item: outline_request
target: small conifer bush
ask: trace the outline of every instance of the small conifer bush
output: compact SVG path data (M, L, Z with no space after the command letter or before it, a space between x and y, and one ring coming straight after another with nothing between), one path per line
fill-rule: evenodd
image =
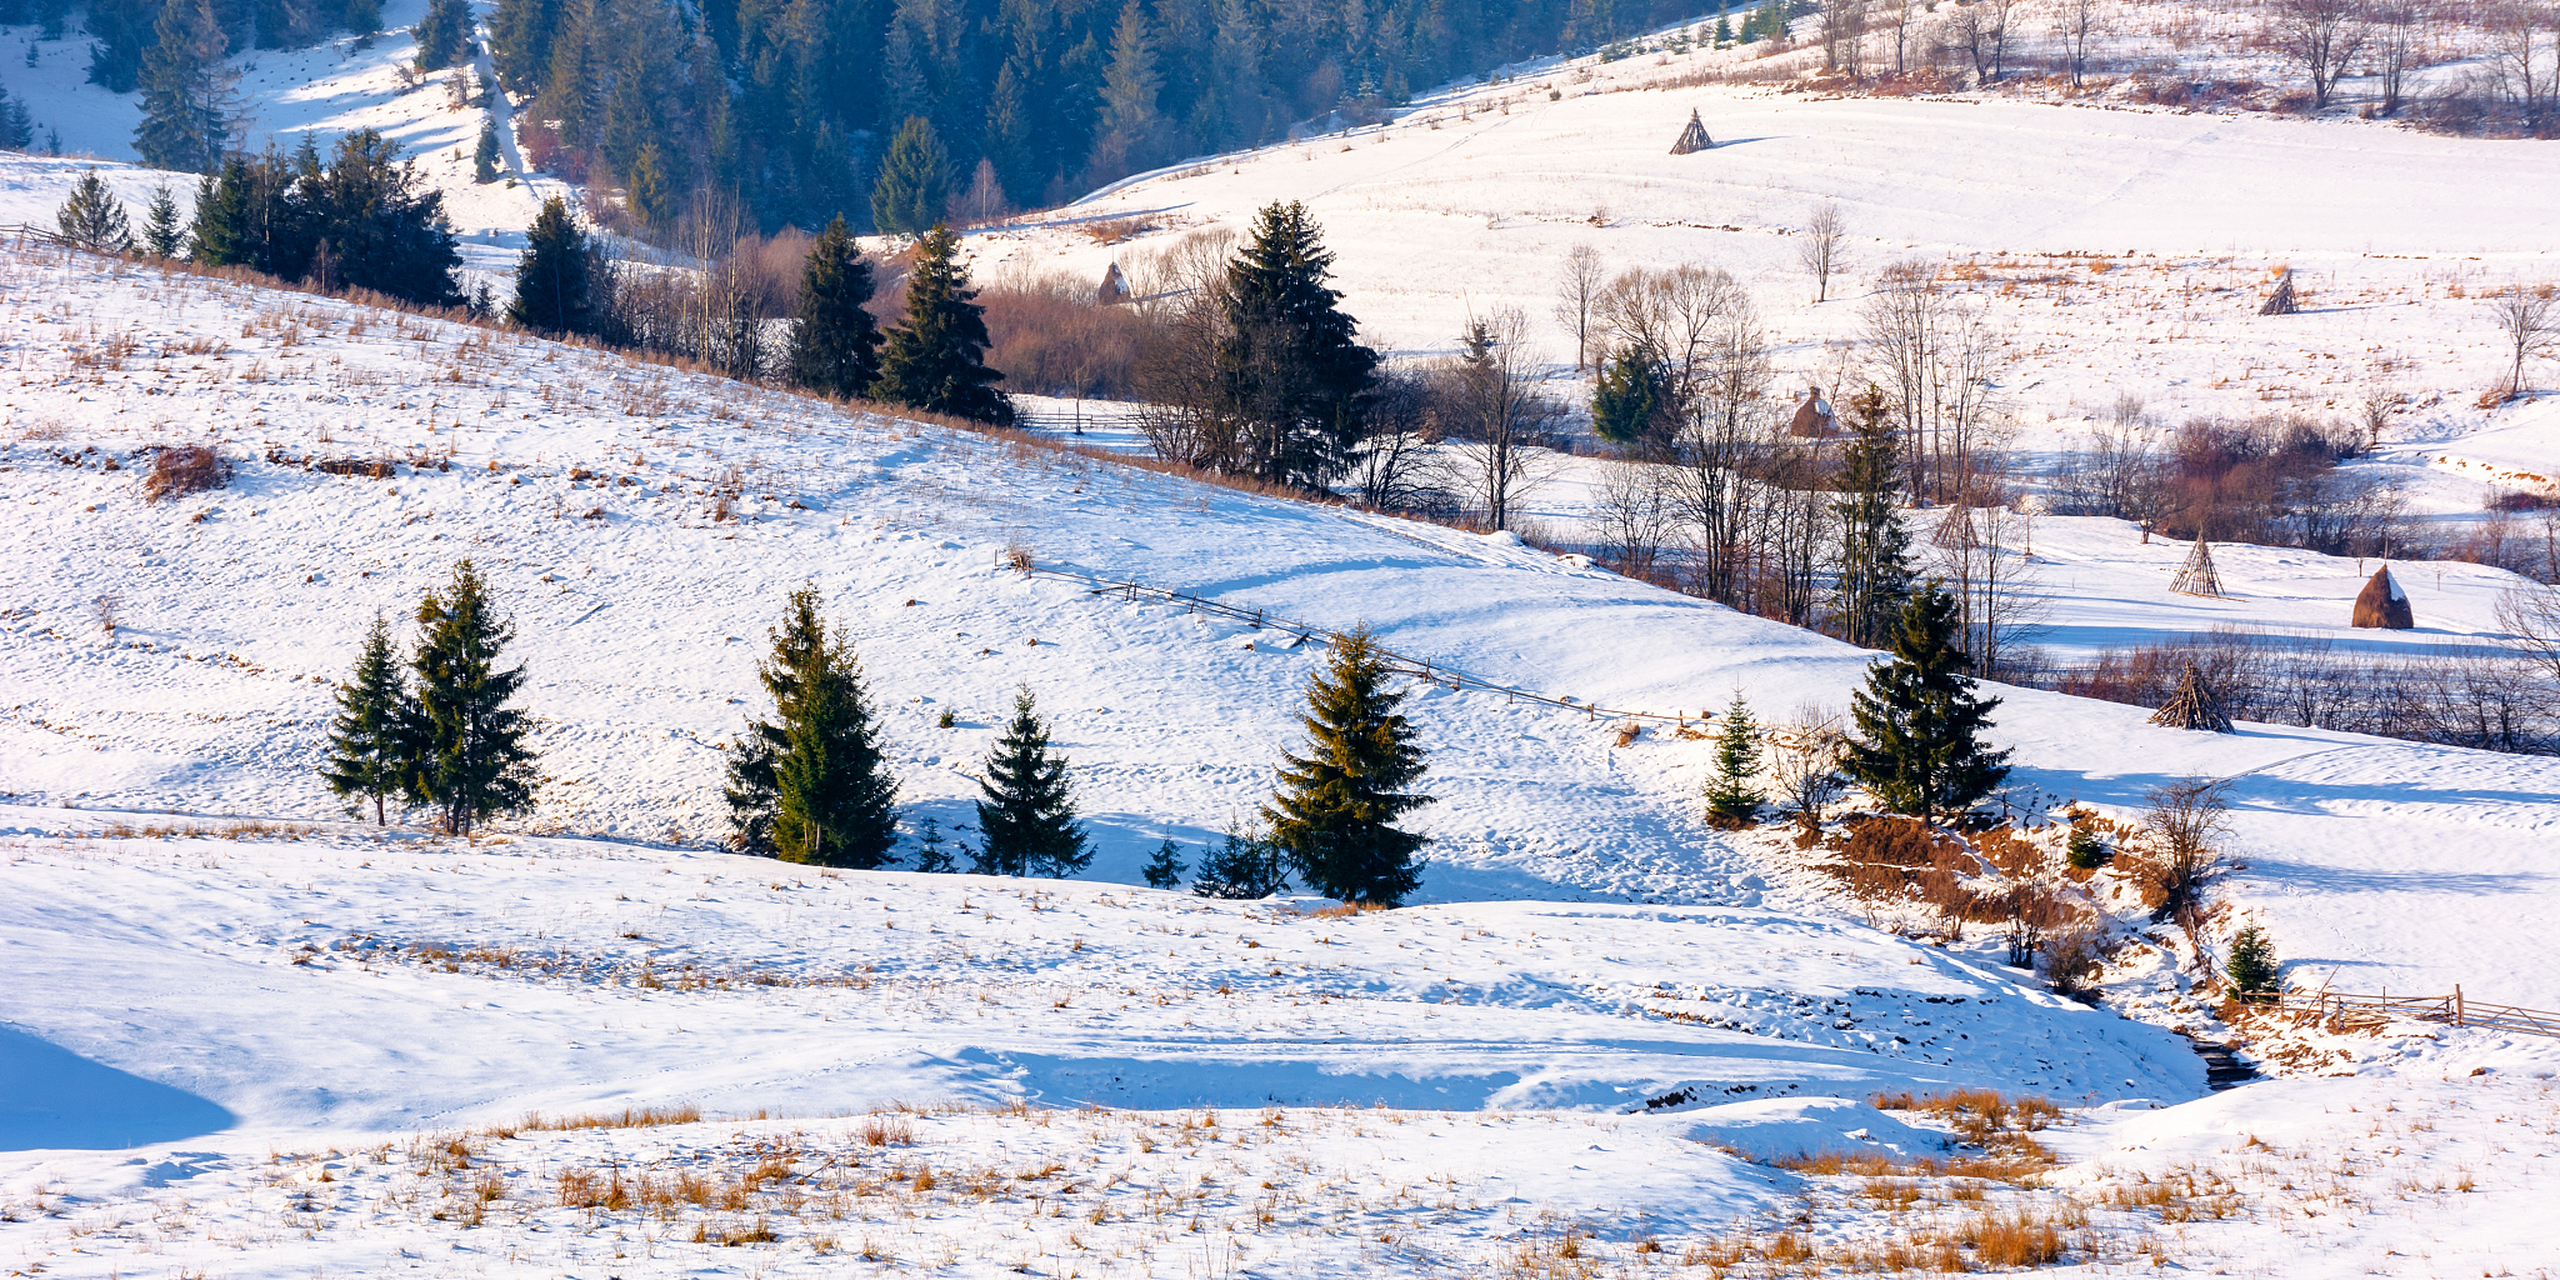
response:
M1150 888L1168 890L1180 887L1186 868L1179 854L1179 844L1167 837L1158 847L1141 871Z
M2265 1000L2280 991L2280 963L2272 941L2261 927L2253 924L2243 928L2233 941L2225 969L2233 993L2244 1001Z

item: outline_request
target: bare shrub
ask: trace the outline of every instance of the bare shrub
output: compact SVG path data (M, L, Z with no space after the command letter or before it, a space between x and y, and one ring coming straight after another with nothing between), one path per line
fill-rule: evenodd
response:
M2560 339L2560 288L2546 283L2533 286L2515 285L2482 299L2498 326L2505 352L2510 358L2510 371L2505 388L2506 398L2513 399L2524 393L2523 370L2528 358L2549 352Z
M1094 284L1059 275L1003 280L983 289L978 296L991 341L986 363L1004 374L1006 387L1013 391L1073 398L1130 399L1137 394L1135 373L1158 331L1149 314L1133 306L1101 304Z
M1807 830L1819 825L1823 811L1847 786L1839 770L1849 742L1839 715L1817 704L1807 703L1798 707L1791 717L1772 727L1769 766L1773 784L1782 800L1794 809Z
M197 444L164 447L156 453L151 470L144 480L143 491L147 500L155 503L166 498L219 489L227 482L229 468L212 449Z
M2054 930L2044 941L2040 954L2040 968L2049 986L2058 994L2077 999L2087 999L2101 975L2105 956L2106 926L2096 915L2081 915Z
M2152 907L2154 920L2178 919L2184 925L2187 917L2202 910L2204 884L2219 869L2223 859L2220 843L2228 834L2229 793L2233 780L2188 776L2148 789L2143 824L2151 839L2137 870L2146 904Z

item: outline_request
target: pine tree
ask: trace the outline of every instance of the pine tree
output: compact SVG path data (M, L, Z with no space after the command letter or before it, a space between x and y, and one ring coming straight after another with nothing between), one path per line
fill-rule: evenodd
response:
M474 152L474 182L480 184L495 182L500 175L498 165L501 153L493 117L484 119Z
M1616 350L1606 358L1593 386L1592 420L1594 432L1616 443L1630 444L1656 435L1657 411L1667 398L1668 371L1659 355L1640 342Z
M840 213L811 245L801 280L787 361L789 379L799 387L847 399L864 396L879 377L881 334L866 305L874 291L872 270Z
M1110 59L1101 92L1102 110L1098 126L1102 137L1095 150L1093 181L1104 183L1162 162L1169 128L1157 104L1164 80L1157 68L1156 53L1145 10L1137 0L1129 0L1122 9L1112 37Z
M1909 592L1908 538L1895 502L1900 463L1896 431L1887 414L1883 392L1873 386L1849 402L1852 410L1851 436L1836 483L1841 498L1832 505L1842 533L1833 598L1834 623L1841 638L1864 648L1881 648L1892 641Z
M954 869L955 861L949 848L938 818L928 816L924 821L918 840L918 851L914 865L915 871L931 873L948 873Z
M1356 342L1356 320L1337 309L1340 294L1325 285L1332 259L1301 202L1269 205L1259 212L1249 243L1228 269L1225 303L1228 334L1219 341L1213 372L1222 409L1250 427L1242 467L1261 480L1307 488L1321 488L1338 474L1359 434L1377 354Z
M341 23L355 38L356 48L370 48L381 31L382 18L380 0L346 0L342 10Z
M129 251L133 245L127 212L93 168L88 168L76 182L71 195L58 210L56 219L62 239L69 244L96 253L112 255Z
M10 96L4 86L0 86L0 150L26 150L33 142L32 121L24 102Z
M1017 691L1013 717L988 758L976 810L983 841L979 865L996 873L1061 878L1082 870L1092 860L1085 835L1077 822L1066 759L1050 752L1051 725L1039 719L1030 689L1025 685Z
M163 8L159 0L89 0L84 6L84 26L92 39L87 79L114 94L130 93L137 88L146 55L155 37L154 23ZM43 6L56 14L69 6L62 0L51 0ZM61 38L58 18L43 38L49 40ZM29 66L34 66L34 47L29 45ZM5 18L10 22L24 21L22 16Z
M411 665L415 676L414 756L405 789L411 798L440 810L440 825L447 835L468 835L486 818L527 808L537 781L534 751L523 741L530 727L523 712L504 705L522 688L524 668L500 670L496 661L513 636L512 623L497 617L485 583L470 559L456 563L451 583L443 593L429 592L416 612L422 631Z
M1893 641L1893 660L1870 668L1865 688L1854 696L1854 715L1863 740L1850 744L1843 769L1890 810L1932 821L1958 817L1997 788L2007 775L2008 750L1988 751L1978 739L1999 699L1978 697L1974 680L1966 674L1969 657L1957 646L1956 602L1934 579L1909 598Z
M1264 899L1288 890L1290 886L1283 869L1283 851L1269 835L1246 836L1231 825L1214 848L1204 849L1192 890L1196 896L1232 900Z
M1161 890L1172 890L1180 887L1186 868L1179 854L1179 846L1173 839L1164 839L1141 870L1148 887Z
M421 72L434 72L469 61L474 24L468 0L430 0L425 15L412 32L417 45L416 66Z
M172 189L165 183L155 188L149 205L142 240L144 245L153 256L165 260L177 258L186 238L186 233L180 222L180 214Z
M463 300L456 284L460 260L439 189L425 183L413 165L401 161L398 143L369 127L340 137L326 164L305 168L308 162L298 156L292 204L313 235L331 245L334 265L328 285L368 289L407 301L430 305L451 305ZM301 274L278 263L279 274Z
M896 783L886 775L885 758L858 667L841 632L830 638L819 615L820 596L812 584L790 594L782 623L768 632L774 649L757 673L774 704L773 719L752 721L732 754L726 795L741 848L797 862L870 869L890 862L896 839Z
M883 154L881 171L871 198L875 228L884 233L902 233L921 236L942 223L950 200L950 158L930 121L920 115L907 118Z
M1385 658L1364 624L1333 643L1327 669L1310 680L1303 723L1306 755L1284 754L1278 793L1262 812L1274 841L1310 888L1335 899L1397 905L1417 887L1423 866L1416 857L1427 838L1392 826L1398 817L1433 800L1408 790L1427 770L1424 754L1415 743L1416 731L1396 709L1407 695L1386 690Z
M2233 992L2245 1000L2264 1000L2280 991L2281 968L2274 944L2259 925L2245 926L2235 937L2227 959L2225 972Z
M1744 699L1737 691L1717 738L1716 771L1705 796L1710 823L1729 830L1752 826L1766 797L1751 785L1759 766L1759 733Z
M394 651L388 619L378 613L368 631L352 679L336 692L340 710L330 727L329 757L319 772L333 794L356 801L353 811L360 815L362 799L371 798L379 825L387 825L385 799L401 792L412 770L409 729L416 715Z
M228 45L209 0L167 0L155 28L157 40L143 58L141 77L143 119L134 131L135 149L144 163L154 168L191 173L211 173L221 161L229 145L230 131L226 101L231 80L223 58Z
M594 334L599 329L593 274L600 264L561 197L547 198L528 233L528 239L516 269L514 295L507 309L507 320L521 327L549 334Z
M1014 414L1009 400L992 385L1003 376L984 364L984 353L992 343L958 255L958 238L946 227L935 227L919 241L919 255L908 280L905 316L886 338L879 379L870 394L881 401L990 423L1011 424Z

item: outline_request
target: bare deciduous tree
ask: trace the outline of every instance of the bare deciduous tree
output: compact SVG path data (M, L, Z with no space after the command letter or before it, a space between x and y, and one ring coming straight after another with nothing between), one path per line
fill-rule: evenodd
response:
M1986 85L2002 77L2012 29L2011 19L2022 0L1976 0L1970 4L1959 6L1948 15L1946 28L1950 42L1964 52L1974 67L1978 84Z
M2336 85L2360 51L2367 32L2364 20L2365 0L2275 0L2270 8L2269 36L2281 53L2309 77L2315 109L2326 109Z
M1586 243L1577 245L1567 251L1558 278L1558 299L1554 311L1555 317L1572 337L1575 345L1575 371L1580 372L1592 366L1590 343L1598 300L1607 276L1597 249Z
M1907 56L1915 13L1911 0L1883 0L1884 16L1881 25L1891 32L1894 52L1894 76L1900 77L1908 73Z
M2003 678L2017 650L2039 627L2044 612L2041 602L2024 592L2032 576L2026 551L2029 517L2000 506L1971 507L1959 505L1942 516L1941 532L1953 526L1953 534L1932 539L1933 567L1956 600L1964 648L1976 676Z
M1741 607L1760 494L1755 474L1764 446L1765 396L1772 374L1765 337L1747 296L1737 290L1722 301L1710 325L1694 344L1683 377L1684 416L1676 444L1681 478L1679 492L1683 513L1694 532L1694 566L1698 591L1709 598Z
M1677 524L1671 468L1656 464L1627 460L1612 460L1604 465L1602 479L1593 492L1592 518L1599 528L1601 557L1624 575L1642 578L1650 575Z
M2177 779L2149 789L2143 821L2155 844L2144 869L2154 903L2154 919L2190 923L2184 917L2201 909L2203 885L2221 865L2220 841L2228 835L2229 792L2234 780L2191 777Z
M2498 325L2512 362L2507 386L2509 399L2523 394L2523 367L2528 358L2548 352L2560 337L2560 290L2548 283L2532 286L2514 285L2490 297L2486 302Z
M1839 71L1854 78L1862 74L1861 51L1870 0L1820 0L1820 29L1826 68Z
M1926 261L1908 260L1887 267L1861 313L1878 379L1891 398L1889 410L1903 434L1914 499L1963 501L1973 483L1973 454L1981 432L1992 416L1992 380L1997 370L1999 342L1978 307L1939 288L1934 268Z
M1794 809L1800 822L1809 829L1818 827L1824 810L1847 788L1840 769L1849 741L1839 714L1810 701L1798 707L1790 718L1773 727L1769 765L1772 781L1779 796Z
M2507 0L2486 7L2482 16L2487 29L2496 76L2522 113L2528 131L2539 132L2560 110L2560 65L2555 65L2549 75L2543 75L2538 54L2550 43L2549 37L2560 33L2560 7L2545 0Z
M2054 13L2056 39L2061 50L2070 86L2075 89L2082 88L2089 63L2089 49L2094 38L2100 34L2104 11L2100 0L2059 0Z
M1798 261L1817 281L1817 303L1827 301L1828 281L1844 264L1845 216L1836 203L1826 202L1816 206L1808 217L1803 234L1797 243Z
M1471 319L1461 337L1461 351L1437 372L1442 384L1443 426L1470 490L1493 529L1509 529L1516 520L1518 503L1545 479L1552 427L1563 417L1563 408L1537 386L1537 363L1525 346L1527 320L1519 310L1506 307Z
M2372 53L2371 64L2379 85L2380 99L2374 113L2386 117L2397 114L2403 103L2405 77L2417 58L2425 32L2423 8L2413 0L2376 0L2368 12L2368 45Z

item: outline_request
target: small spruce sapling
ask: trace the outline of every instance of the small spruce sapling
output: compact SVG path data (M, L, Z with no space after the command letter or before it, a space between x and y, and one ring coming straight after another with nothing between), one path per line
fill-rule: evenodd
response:
M1066 758L1050 751L1051 724L1038 718L1034 698L1026 684L1018 689L1013 717L988 758L977 814L984 841L979 860L983 868L1002 874L1065 877L1082 870L1093 857L1076 816Z
M918 849L914 869L921 872L948 873L954 869L955 862L937 817L927 817L923 821L918 840Z
M2069 865L2075 869L2086 871L2095 870L2110 861L2112 852L2096 829L2094 812L2084 809L2072 809L2070 813L2071 825L2066 850Z
M1192 891L1198 896L1234 900L1262 899L1286 891L1290 886L1282 866L1283 849L1268 835L1247 836L1231 825L1216 847L1204 850Z
M1424 865L1418 854L1429 838L1392 825L1405 814L1434 800L1410 790L1428 770L1414 727L1397 709L1408 695L1388 690L1385 656L1365 623L1334 641L1326 669L1311 678L1301 723L1305 731L1304 755L1284 753L1277 792L1261 813L1271 836L1310 889L1334 899L1395 907L1417 887Z
M1759 767L1759 734L1744 698L1737 691L1718 736L1716 772L1706 793L1709 823L1723 829L1740 829L1753 825L1765 798L1751 783Z
M155 188L147 210L142 242L152 256L166 261L178 257L185 240L185 233L178 206L171 188L164 183Z
M2267 1000L2280 991L2280 963L2272 940L2260 926L2253 924L2243 928L2236 936L2231 947L2225 970L2233 994L2245 1002Z
M1185 864L1179 855L1179 844L1169 838L1162 841L1141 871L1149 887L1161 890L1179 889L1186 870Z
M61 237L67 243L95 253L111 255L127 252L132 246L128 216L122 204L110 191L95 169L91 167L76 181L71 195L57 212L56 219Z

